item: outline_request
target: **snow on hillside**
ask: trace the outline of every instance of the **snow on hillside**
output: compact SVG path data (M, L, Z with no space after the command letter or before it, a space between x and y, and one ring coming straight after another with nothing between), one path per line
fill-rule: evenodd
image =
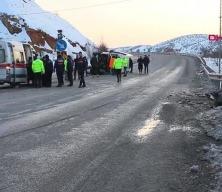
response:
M116 48L115 50L128 52L135 53L145 53L149 52L166 53L180 53L195 54L199 55L200 54L212 54L216 51L218 47L218 43L217 42L213 42L208 40L208 35L200 34L196 34L192 35L189 35L183 36L166 41L152 46L146 45L131 46L125 47Z
M195 54L199 54L203 52L203 50L210 50L214 51L216 49L217 45L217 43L209 41L208 36L209 35L198 34L194 34L196 35L189 35L183 36L173 39L166 41L156 45L152 46L151 51L152 52L171 52L182 53Z
M124 47L120 47L112 49L111 50L119 52L130 52L131 46L126 47L128 46Z
M131 50L133 53L138 53L139 52L140 53L144 53L149 52L149 51L151 47L150 45L142 45L138 47L132 47Z
M11 40L16 40L29 42L31 41L33 42L37 35L35 33L41 32L46 40L46 42L41 42L39 47L44 46L53 49L55 44L55 40L57 37L57 30L62 29L65 36L69 42L68 45L68 52L76 52L83 51L87 43L88 47L93 46L93 43L85 37L76 29L73 26L63 19L51 13L47 13L33 0L1 0L0 13L0 38ZM36 40L36 42L32 44L37 44L39 40ZM51 43L48 42L51 41Z

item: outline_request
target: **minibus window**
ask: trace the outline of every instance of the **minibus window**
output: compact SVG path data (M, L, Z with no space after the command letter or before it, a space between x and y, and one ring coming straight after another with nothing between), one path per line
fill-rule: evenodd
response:
M4 49L0 49L0 63L6 62L5 61L5 50Z
M15 58L14 60L14 55L12 46L9 42L8 44L9 48L10 52L9 50L9 55L11 58L11 59L13 62L14 64Z
M16 63L24 63L25 62L24 57L24 56L23 52L20 52L16 50L14 50L14 56Z

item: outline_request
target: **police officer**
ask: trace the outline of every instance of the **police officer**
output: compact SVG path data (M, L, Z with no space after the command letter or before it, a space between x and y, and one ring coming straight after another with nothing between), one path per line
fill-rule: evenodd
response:
M124 77L128 76L127 75L127 70L129 63L129 58L126 56L125 56L122 58L123 60L124 73Z
M78 72L78 73L80 80L79 88L83 88L87 86L86 85L84 77L84 73L86 69L86 64L87 66L86 62L87 62L85 58L83 57L82 52L79 52L78 60L77 58L76 60L76 64Z
M116 74L117 78L117 82L120 83L121 81L121 76L122 70L124 63L123 59L119 57L117 57L114 62L113 68L115 69Z
M68 81L70 82L68 86L73 86L73 70L74 64L71 56L69 55L68 55L67 59L66 72L67 70Z
M63 57L60 55L58 55L57 58L56 62L55 60L54 71L56 71L58 82L57 88L58 87L62 87L64 84L64 77L65 65Z
M37 54L34 58L34 60L32 64L32 69L34 76L34 82L33 84L35 88L41 88L42 86L42 76L45 72L45 70L44 65L42 60L38 58Z

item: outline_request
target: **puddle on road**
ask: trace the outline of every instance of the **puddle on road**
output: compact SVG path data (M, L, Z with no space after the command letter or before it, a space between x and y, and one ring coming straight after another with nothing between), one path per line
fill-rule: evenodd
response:
M139 137L143 137L147 136L152 133L153 129L157 127L159 125L160 121L161 120L157 119L152 118L148 120L145 122L145 123L144 127L142 129L138 130L137 136L138 135Z

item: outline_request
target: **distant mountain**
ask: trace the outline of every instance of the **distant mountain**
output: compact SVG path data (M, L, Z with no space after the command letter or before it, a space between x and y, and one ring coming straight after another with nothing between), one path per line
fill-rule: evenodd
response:
M136 45L138 46L134 46L122 47L113 49L113 50L121 52L125 52L138 53L138 52L140 53L144 53L149 51L151 47L150 45Z
M82 51L86 51L89 47L94 46L92 42L84 36L81 33L65 20L54 14L46 12L33 0L1 0L0 13L0 38L5 39L12 40L16 40L25 42L29 42L37 51L42 51L51 52L54 50L57 36L57 30L62 29L66 40L68 44L68 51L69 53Z
M137 53L157 52L158 53L181 53L196 54L213 55L217 54L219 46L217 42L213 42L208 40L208 35L200 34L195 34L193 35L187 35L175 38L158 44L152 46L148 45L141 45L122 48L116 48L115 50L119 49L126 52Z

